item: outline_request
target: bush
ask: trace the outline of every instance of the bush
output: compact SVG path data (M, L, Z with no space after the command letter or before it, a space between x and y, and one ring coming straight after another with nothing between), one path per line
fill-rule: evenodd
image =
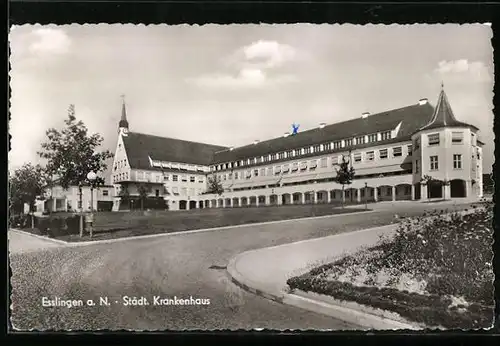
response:
M80 233L80 217L77 213L76 215L68 216L65 221L66 221L67 231L66 229L67 234L71 235Z

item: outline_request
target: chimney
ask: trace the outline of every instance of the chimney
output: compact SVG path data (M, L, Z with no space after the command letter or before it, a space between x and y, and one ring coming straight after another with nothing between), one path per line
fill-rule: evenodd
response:
M283 137L287 137L291 134L289 132L285 132L283 136Z
M254 143L254 145L259 143L260 141L259 140L255 140Z
M319 128L321 129L325 127L326 125L326 123L320 123Z
M419 105L424 105L428 103L428 99L427 98L423 98L419 100Z
M363 114L362 112L362 117L363 119L367 118L370 114L369 112L364 112Z

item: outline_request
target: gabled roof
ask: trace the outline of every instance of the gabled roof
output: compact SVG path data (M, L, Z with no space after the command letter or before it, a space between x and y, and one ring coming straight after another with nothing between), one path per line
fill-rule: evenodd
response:
M401 127L397 136L396 141L402 141L410 139L411 135L422 126L429 122L434 111L434 107L427 103L422 105L418 104L371 115L365 118L361 117L354 119L334 124L328 125L323 128L316 128L285 137L280 137L257 143L215 153L213 163L222 163L266 155L292 149L296 149L318 144L322 144L333 141L371 134L382 131L393 130L401 123ZM354 145L353 149L358 148Z
M471 127L477 130L475 126L461 122L456 119L454 115L446 94L443 88L440 93L434 113L430 121L424 126L418 130L427 130L436 128L449 127Z
M208 166L215 152L226 149L227 147L188 141L178 139L161 137L157 136L132 132L129 132L127 136L122 136L130 167L137 169L153 169L150 165L149 156L153 160L164 161L178 163L195 164Z

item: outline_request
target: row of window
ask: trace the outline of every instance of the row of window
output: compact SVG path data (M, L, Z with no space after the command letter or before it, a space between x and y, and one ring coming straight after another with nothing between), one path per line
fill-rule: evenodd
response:
M317 167L324 168L328 168L328 158L325 157L320 159L315 159L308 161L296 162L289 164L279 165L272 167L268 167L256 168L252 170L248 170L243 172L231 172L223 174L219 174L219 179L223 181L229 180L250 179L253 177L266 176L270 176L309 170L310 171L314 171ZM368 151L364 153L359 152L353 154L353 161L357 163L361 162L364 154L364 161L375 161L375 151ZM378 158L383 159L387 159L389 156L389 149L386 148L378 150ZM392 153L392 157L402 157L402 146L397 147L391 148ZM335 166L341 163L342 159L341 155L337 156L331 156L330 161L332 166ZM408 151L411 156L411 145L408 145Z
M127 161L128 160L125 159L115 162L114 169L115 171L120 168L126 167Z
M208 172L208 167L202 166L194 165L179 163L164 162L160 161L155 161L151 160L151 165L154 167L158 168L175 169L185 170L189 171L198 172Z
M340 140L328 143L311 146L299 149L292 149L285 151L242 160L217 165L209 167L211 171L217 171L261 163L295 157L302 155L307 155L313 153L317 153L325 151L336 150L343 148L347 148L358 145L391 139L391 131L385 131L383 132L360 136L343 140Z
M440 134L438 133L434 133L432 134L428 134L427 137L427 142L428 146L438 146L440 143ZM463 144L464 138L464 133L462 132L452 132L452 144ZM417 150L420 146L420 139L421 138L417 137L414 142L414 146ZM474 142L474 134L472 134L472 142Z
M169 181L171 176L173 182L181 181L184 182L192 182L192 183L196 182L196 176L179 175L175 174L171 175L167 173L160 174L158 173L153 175L154 181L152 180L152 176L151 172L136 171L136 177L138 181L142 181L155 182L160 183L164 181ZM125 181L129 179L129 175L128 171L123 173L114 175L113 178L113 182ZM204 176L198 176L198 183L204 183L205 181Z
M437 154L429 157L429 170L432 171L438 171L439 169L439 162ZM462 154L453 154L453 169L462 169ZM420 162L417 158L415 161L415 173L419 173L420 171Z
M182 187L183 188L175 187L165 187L165 192L169 194L187 196L191 196L200 195L203 191L202 189L198 189Z

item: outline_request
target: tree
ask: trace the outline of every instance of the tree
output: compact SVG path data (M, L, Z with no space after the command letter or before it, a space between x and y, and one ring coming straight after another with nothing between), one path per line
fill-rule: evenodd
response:
M75 115L75 110L74 105L70 105L68 111L68 117L65 121L65 127L61 130L51 128L46 131L47 141L41 144L42 150L38 152L39 156L47 160L46 171L50 176L56 176L59 185L66 189L75 185L79 187L80 201L80 210L82 205L82 186L87 185L98 186L104 182L103 178L98 179L94 182L87 181L87 174L92 171L96 173L105 171L107 167L105 161L113 157L113 154L107 150L98 152L97 149L103 141L102 135L96 133L89 135L87 128L81 120L77 121ZM81 215L80 226L81 236L83 231L83 215Z
M121 200L120 203L122 202L127 204L129 207L130 209L130 193L128 187L128 185L124 184L123 183L120 187L119 196Z
M350 165L350 161L347 161L344 155L342 157L342 161L338 169L336 167L336 170L337 174L335 178L335 182L342 185L342 209L344 206L344 191L345 185L350 185L354 179L355 171L351 164L351 167Z
M151 186L147 184L143 183L142 183L138 185L137 190L138 188L139 197L141 204L141 210L144 210L144 202L147 198L149 194L151 191Z
M215 174L213 175L207 179L208 184L207 193L217 194L221 196L224 191L224 189L221 181L219 177Z
M34 228L34 218L33 214L37 197L44 195L44 189L47 183L45 178L44 169L39 165L34 166L28 162L20 168L15 170L13 174L9 179L9 194L11 205L11 212L19 212L24 214L24 205L25 203L29 205L29 209L31 213L32 228Z

